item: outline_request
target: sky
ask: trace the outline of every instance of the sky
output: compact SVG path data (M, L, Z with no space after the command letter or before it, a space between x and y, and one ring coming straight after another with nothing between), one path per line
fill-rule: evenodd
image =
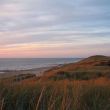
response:
M43 57L48 58L57 57L85 57L98 54L99 55L105 55L110 56L110 0L0 0L0 58L34 58L36 57L41 58Z

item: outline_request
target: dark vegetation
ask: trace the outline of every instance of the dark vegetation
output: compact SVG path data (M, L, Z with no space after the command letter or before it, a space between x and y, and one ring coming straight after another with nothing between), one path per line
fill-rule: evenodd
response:
M103 76L105 75L100 72L92 72L82 71L68 72L61 71L59 72L58 72L56 76L50 77L50 79L57 80L62 80L66 79L71 80L86 80L95 79ZM89 73L89 74L88 75L88 73Z
M3 79L0 80L0 110L110 110L110 57L100 56L93 56L74 64L67 64L55 69L54 68L50 70L46 71L42 77L36 77L35 75L31 74L23 74L9 78Z
M15 81L21 81L27 79L36 77L36 75L32 74L19 74L21 75L14 76L13 79Z

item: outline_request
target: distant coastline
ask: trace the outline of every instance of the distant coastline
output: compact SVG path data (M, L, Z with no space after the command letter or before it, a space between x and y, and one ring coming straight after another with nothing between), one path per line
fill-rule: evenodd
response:
M19 70L27 70L37 68L43 68L41 67L46 68L44 67L48 68L46 67L56 66L60 64L65 64L79 61L80 60L82 59L80 58L28 58L30 59L26 58L22 58L18 59L19 58L15 59L16 58L12 59L13 58L9 59L10 58L2 59L0 57L0 72L14 70L14 71Z
M32 60L31 64L36 63L36 65L32 65L31 68L27 66L27 67L23 69L22 67L21 69L19 68L15 69L17 68L11 69L12 68L8 69L1 69L0 72L0 78L5 78L21 74L35 74L37 76L42 76L44 72L52 68L61 66L62 65L71 63L76 62L82 59L78 58L66 58L58 59L60 58L56 59L50 59L52 60L48 62L47 60L49 59L44 59L47 61L42 62L42 60L39 62L43 63L39 66L39 64L37 68L38 61L37 63L37 61L35 62L34 60L34 63L32 58L31 62ZM10 62L10 65L13 65L13 61L10 61L14 59L8 59L8 60L7 62L5 58L5 63ZM25 63L25 62L23 62L24 61L20 62L19 61L19 65L21 63L21 64L22 66L22 62ZM16 60L15 58L14 64L16 64ZM6 63L5 67L7 65ZM30 60L29 58L29 60L28 63ZM26 64L27 62L26 60L26 62ZM3 63L3 60L2 61Z

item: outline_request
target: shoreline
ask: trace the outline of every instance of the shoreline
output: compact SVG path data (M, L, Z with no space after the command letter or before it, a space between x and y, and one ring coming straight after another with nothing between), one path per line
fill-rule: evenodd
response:
M27 69L23 69L19 70L15 69L16 70L12 69L14 70L8 69L10 70L6 69L8 70L0 70L0 79L4 78L8 78L14 76L22 74L33 74L37 76L42 76L44 72L45 72L52 69L58 68L66 64L72 64L70 63L65 63L63 64L57 64L45 67L33 68L29 69L31 68ZM78 62L77 60L76 62ZM74 63L75 63L75 62L74 61Z
M0 78L5 78L17 75L22 74L35 74L37 76L42 76L44 72L54 67L60 66L58 65L54 66L44 67L39 68L35 68L22 70L0 70Z

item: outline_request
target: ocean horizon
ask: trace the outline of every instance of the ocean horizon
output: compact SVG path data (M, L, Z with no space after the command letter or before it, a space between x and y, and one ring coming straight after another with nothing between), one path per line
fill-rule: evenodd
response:
M58 65L63 64L73 63L81 60L83 58L0 58L0 71L9 70L24 70L38 68L49 67Z

